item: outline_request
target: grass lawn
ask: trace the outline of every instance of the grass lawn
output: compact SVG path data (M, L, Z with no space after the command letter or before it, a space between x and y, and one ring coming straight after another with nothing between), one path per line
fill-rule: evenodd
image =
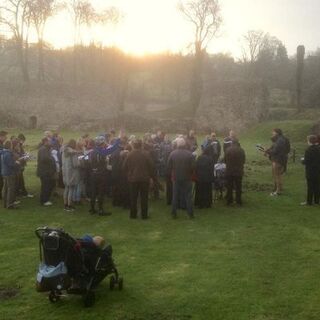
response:
M270 130L276 126L281 126L291 139L300 157L305 146L304 140L312 125L311 121L292 121L283 123L270 123L251 129L240 138L248 157L245 181L244 208L226 208L223 202L216 203L211 210L196 211L196 219L190 222L184 212L180 212L177 220L170 219L170 210L163 201L151 202L151 219L147 221L129 221L127 211L112 208L112 217L89 216L86 205L73 214L64 213L61 201L55 201L55 206L48 209L40 208L37 198L23 200L20 210L8 212L0 208L0 320L81 319L144 320L185 320L190 319L219 320L295 320L320 319L320 208L303 208L298 205L304 200L305 186L303 166L299 162L289 165L289 170L285 178L286 193L278 198L269 198L269 192L272 187L269 161L255 150L255 143L269 144ZM83 309L81 297L71 296L54 305L50 304L46 296L35 292L34 285L38 262L38 243L33 231L38 227L46 225L62 227L76 237L85 234L102 235L112 243L114 250L114 258L125 281L124 291L109 292L107 280L103 282L97 291L96 305L90 309ZM27 185L32 192L38 193L39 182L35 175L35 163L30 163L26 175ZM34 146L40 137L40 132L28 132L29 146ZM3 288L17 288L17 295L5 300Z

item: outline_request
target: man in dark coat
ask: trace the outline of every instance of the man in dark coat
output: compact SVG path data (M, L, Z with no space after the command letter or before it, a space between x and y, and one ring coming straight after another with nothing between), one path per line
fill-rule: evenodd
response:
M107 175L107 164L108 160L107 157L117 151L120 147L121 140L117 138L111 146L107 146L105 137L101 135L95 138L95 146L93 150L89 153L88 158L88 175L90 187L90 214L94 214L98 213L98 215L103 216L111 215L111 212L104 211L104 198L107 182L108 184ZM98 211L96 211L96 201L98 201Z
M40 178L41 182L40 203L45 206L51 206L50 197L55 185L55 180L56 166L54 158L52 157L51 150L50 142L48 138L43 138L40 146L38 151L37 168L37 176Z
M161 161L161 177L164 177L166 182L166 201L167 205L171 205L172 203L172 184L171 173L168 169L168 159L173 149L173 146L168 135L165 135L164 141L161 144L161 157L160 155Z
M127 157L124 161L123 167L127 175L130 187L130 219L136 219L138 211L137 206L138 198L140 194L141 206L141 215L142 219L148 219L148 200L150 179L155 179L155 169L154 164L149 153L142 149L142 140L137 140L133 142L133 150L129 153Z
M224 155L225 155L228 148L231 147L234 142L239 142L239 141L234 131L232 129L229 133L229 134L224 140L223 145Z
M230 205L233 203L233 192L235 189L236 195L236 202L238 205L242 205L242 180L244 173L244 166L246 158L245 153L238 142L233 142L232 145L227 148L225 155L226 169L227 191L227 204Z
M190 218L194 218L192 199L192 178L194 166L194 158L191 151L187 149L188 147L186 142L184 138L177 138L176 143L177 149L172 152L169 157L168 162L168 171L171 173L173 184L172 215L175 219L177 215L177 210L179 206L179 200L183 201L186 206L187 211Z
M305 154L303 162L305 166L306 177L307 183L307 205L318 204L320 203L320 145L319 147L317 136L313 135L308 137L309 148L305 152Z

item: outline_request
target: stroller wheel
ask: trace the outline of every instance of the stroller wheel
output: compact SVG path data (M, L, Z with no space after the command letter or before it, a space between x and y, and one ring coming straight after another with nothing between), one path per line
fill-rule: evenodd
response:
M110 283L109 287L110 285L110 290L113 290L115 287L117 281L116 280L115 276L112 275L110 278Z
M59 301L60 300L60 296L56 294L56 293L52 291L49 295L48 298L51 303L55 303Z
M87 291L83 296L83 300L85 308L86 307L92 307L95 303L95 293L92 291Z
M118 287L120 291L123 289L123 278L121 277L119 277L118 282Z

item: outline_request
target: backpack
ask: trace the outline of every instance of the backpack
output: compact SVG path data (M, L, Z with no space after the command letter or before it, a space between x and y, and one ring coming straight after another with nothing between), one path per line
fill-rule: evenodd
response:
M291 146L290 141L287 137L283 137L284 139L284 150L287 155L289 154L291 150Z

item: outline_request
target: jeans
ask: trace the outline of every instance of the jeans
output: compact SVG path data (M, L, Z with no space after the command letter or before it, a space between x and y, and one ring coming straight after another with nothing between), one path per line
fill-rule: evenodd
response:
M76 188L76 186L69 186L65 185L64 194L64 204L67 206L72 206L74 193Z
M15 200L16 193L15 186L16 180L16 176L14 175L10 176L7 176L3 177L3 186L2 195L4 208L8 208L12 206Z
M81 181L75 186L72 198L73 202L80 202L82 198L82 197L86 195L85 186L84 182L82 181Z
M28 193L25 187L24 174L24 172L22 171L18 173L16 177L16 194L19 196L27 196L28 194Z
M2 199L2 193L4 182L3 183L3 178L0 173L0 199Z
M192 188L192 181L184 180L182 181L174 181L173 184L173 189L172 210L172 215L176 217L177 210L179 206L179 202L182 201L185 203L187 212L190 217L193 217Z

